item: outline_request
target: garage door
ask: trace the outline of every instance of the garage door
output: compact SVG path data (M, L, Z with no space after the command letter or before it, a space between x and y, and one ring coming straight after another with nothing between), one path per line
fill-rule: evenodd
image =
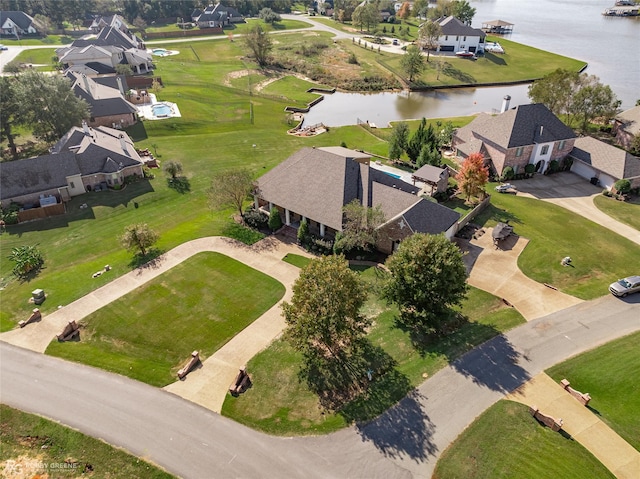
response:
M590 166L579 160L574 159L571 169L571 171L584 178L590 180L595 174L595 170Z
M453 52L455 47L452 45L446 45L440 47L440 51L445 52Z
M616 180L610 176L602 173L599 175L600 185L604 188L611 189L615 183Z

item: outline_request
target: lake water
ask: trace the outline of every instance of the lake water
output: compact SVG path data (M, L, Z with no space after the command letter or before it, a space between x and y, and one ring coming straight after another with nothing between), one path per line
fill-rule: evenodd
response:
M510 40L585 61L589 64L586 73L598 76L603 84L609 85L621 101L623 109L631 108L640 97L640 17L630 18L605 17L600 12L614 4L614 0L471 0L471 4L477 11L472 25L478 29L483 22L500 19L514 24L513 32L505 37ZM356 125L358 119L384 127L391 121L406 119L450 117L499 110L504 96L508 94L512 97L511 106L528 103L527 85L504 87L451 89L417 93L391 92L374 94L338 93L328 95L305 115L305 124L325 123L330 126Z

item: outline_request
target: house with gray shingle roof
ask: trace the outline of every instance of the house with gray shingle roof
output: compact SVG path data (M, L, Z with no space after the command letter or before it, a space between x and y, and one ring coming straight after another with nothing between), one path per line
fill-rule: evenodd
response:
M534 164L536 172L544 173L552 160L560 161L567 157L573 148L576 136L572 129L565 125L544 104L526 104L503 112L497 115L479 114L472 122L456 131L453 138L453 147L458 156L465 158L472 153L482 153L492 172L501 176L505 167L511 167L516 174L524 172L525 165Z
M244 17L235 9L231 7L225 6L219 3L208 5L204 10L196 9L192 12L191 17L193 22L197 23L199 28L222 28L232 23L237 23L244 22Z
M42 28L40 24L29 15L21 11L0 11L0 34L13 36L36 35L41 34Z
M451 52L466 51L472 53L484 51L486 33L480 29L477 29L465 24L458 19L452 16L440 18L436 21L440 26L442 32L438 39L438 46L436 51L441 52Z
M616 140L618 144L629 150L634 137L640 135L640 105L633 108L622 112L615 116L614 121L614 132L616 136Z
M254 198L256 207L268 210L275 208L279 211L284 224L297 227L302 220L307 220L311 234L332 239L343 229L343 207L354 200L367 207L381 207L387 220L379 228L377 249L385 253L391 253L403 239L415 232L422 232L436 234L443 233L450 238L454 236L459 213L418 196L419 188L370 167L371 156L365 153L341 147L302 148L257 180Z
M576 139L570 155L573 160L571 171L587 179L597 178L601 186L611 189L615 182L621 179L627 179L631 182L632 188L640 187L640 159L624 150L588 136Z
M0 200L4 206L11 202L15 202L27 207L38 207L42 198L56 197L57 203L67 201L72 197L105 187L118 189L124 184L125 178L132 175L143 176L143 164L130 138L125 132L102 126L90 129L85 123L82 128L74 127L52 147L49 154L37 157L0 163Z

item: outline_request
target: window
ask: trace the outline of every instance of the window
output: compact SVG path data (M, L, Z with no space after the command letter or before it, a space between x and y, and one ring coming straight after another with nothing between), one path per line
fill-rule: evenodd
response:
M467 37L465 35L463 38L463 41L466 41Z
M547 155L548 153L549 147L548 145L544 145L541 150L541 155Z
M445 35L445 41L448 41L448 35Z
M75 188L74 182L70 182L70 186L72 189L76 189Z
M561 140L563 141L560 141L558 148L559 150L563 150L565 148L566 140Z
M456 36L456 41L459 41L459 36Z
M523 151L523 147L518 147L516 150L515 156L518 157L522 156Z

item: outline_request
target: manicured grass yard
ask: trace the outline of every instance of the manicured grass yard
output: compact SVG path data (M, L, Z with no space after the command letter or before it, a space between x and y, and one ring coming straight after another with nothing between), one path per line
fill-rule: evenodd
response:
M307 265L312 259L304 256L290 253L283 258L283 261L298 267L301 268Z
M594 203L598 209L615 219L632 227L640 231L640 198L636 196L629 202L624 202L609 198L602 195L594 197Z
M500 299L472 287L461 311L468 316L470 321L445 339L429 344L420 351L416 350L408 334L394 326L396 310L377 298L376 293L384 276L378 269L370 267L353 267L361 272L367 288L372 293L362 312L374 318L374 324L368 338L374 346L381 347L395 365L393 369L373 382L367 399L347 405L341 413L333 414L320 408L317 396L311 392L305 383L298 380L298 371L303 357L287 343L280 339L249 361L248 368L254 380L254 386L238 398L227 396L222 409L222 414L244 424L272 434L293 435L326 433L342 427L355 420L366 420L375 417L404 397L411 388L424 380L425 375L431 375L468 350L498 334L525 321L515 309L506 307Z
M308 103L318 98L321 94L307 92L307 90L313 87L328 88L298 78L293 76L286 76L266 86L262 91L267 94L279 96L296 102L290 106L306 107Z
M600 418L636 449L640 452L640 387L638 383L638 371L640 371L640 333L636 333L611 342L554 366L545 372L555 380L559 381L565 378L569 380L572 386L583 392L588 392L592 397L589 406Z
M510 220L516 234L528 238L530 242L518 259L518 265L525 274L536 281L553 285L564 292L582 299L591 299L608 294L608 284L626 275L630 265L640 264L640 248L634 243L589 220L550 203L515 195L493 194L492 204L473 221L479 225L494 226L497 221ZM559 261L566 256L570 256L573 260L572 267L563 267ZM489 184L486 189L491 192L496 184Z
M139 478L158 479L167 479L175 477L143 460L98 440L49 420L11 408L5 405L0 405L0 461L7 478L20 477L43 477L68 478L87 477L121 479ZM8 465L5 461L14 460L16 465L20 466L21 474L14 474L8 471ZM68 460L77 466L65 469L60 467L52 469L52 464L65 466ZM48 464L48 468L38 468L37 464ZM85 469L89 464L92 469Z
M526 405L506 400L500 400L480 416L442 455L437 464L433 479L452 479L456 478L473 479L534 479L547 478L582 479L611 478L615 477L590 453L580 444L540 424L532 418Z
M51 343L47 350L48 354L99 367L157 386L163 386L174 381L176 372L194 350L199 350L204 360L278 301L284 295L285 287L274 279L228 257L215 253L199 253L146 284L92 314L84 319L79 342Z

